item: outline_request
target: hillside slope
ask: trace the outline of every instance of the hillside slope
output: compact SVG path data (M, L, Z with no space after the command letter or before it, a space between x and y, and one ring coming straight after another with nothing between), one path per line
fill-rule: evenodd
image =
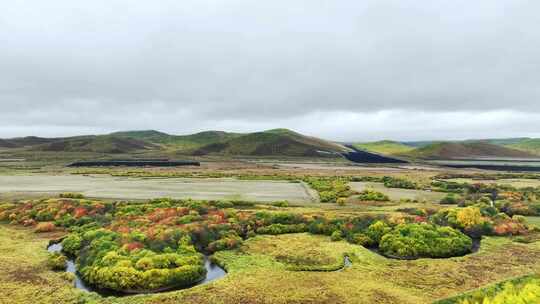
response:
M510 148L515 149L529 153L539 156L540 154L540 139L536 139L528 138L527 139L523 139L517 142L507 145L506 146Z
M353 144L354 147L358 149L385 155L395 155L409 152L415 149L415 147L410 146L403 144L399 142L387 140L371 142Z
M31 150L38 151L70 152L84 152L107 153L129 153L142 150L157 149L158 147L150 143L139 140L127 138L118 137L110 135L102 135L98 136L90 136L66 138L61 139L48 143L32 147Z
M129 138L143 141L159 145L162 145L172 150L189 151L211 144L219 143L243 135L236 133L231 133L220 131L206 131L188 135L173 135L153 130L145 130L143 131L129 131L112 133L112 135L124 138Z
M221 154L219 155L241 155L264 156L274 156L278 155L285 156L337 156L337 153L348 151L347 147L321 139L307 136L285 129L275 129L262 132L257 132L238 136L222 142L209 144L198 149L193 152L194 155Z
M52 142L58 140L57 138L44 138L32 136L27 136L29 137L23 137L7 139L0 139L0 147L7 148L21 148L34 146Z
M437 142L405 153L401 153L400 156L422 159L453 159L476 158L488 157L499 158L530 158L535 156L530 153L506 147L496 145L485 142Z
M16 148L17 146L13 143L7 140L1 139L0 140L0 148Z

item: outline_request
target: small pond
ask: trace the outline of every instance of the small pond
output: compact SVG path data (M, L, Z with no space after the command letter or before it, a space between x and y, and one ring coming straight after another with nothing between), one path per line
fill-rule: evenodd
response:
M352 262L349 257L349 256L345 255L347 256L344 256L344 264L342 268L337 271L341 271L352 266Z
M99 289L91 286L87 284L82 280L77 271L76 264L74 260L68 257L66 271L75 275L75 288L90 292L95 292L103 296L124 296L129 294L116 291ZM199 285L207 283L218 279L223 277L227 274L225 270L216 264L212 262L209 257L205 255L204 258L204 262L207 273L205 279L188 287L178 288L173 288L162 291L169 291L173 290L190 288ZM53 253L62 251L62 247L61 243L52 243L47 247L47 251Z

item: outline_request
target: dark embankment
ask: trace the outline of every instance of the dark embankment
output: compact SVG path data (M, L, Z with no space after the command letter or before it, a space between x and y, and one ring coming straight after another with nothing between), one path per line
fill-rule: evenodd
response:
M456 164L450 163L444 163L443 166L454 168L470 168L487 170L506 171L514 171L518 172L522 171L527 172L540 172L540 165L514 165L510 164L506 165L500 164L489 164L473 163L469 164L457 163Z
M360 163L394 163L399 164L404 163L408 163L408 162L400 159L388 157L360 150L349 144L347 147L353 149L353 152L341 153L345 158L353 162Z
M146 159L142 160L118 160L96 161L81 161L72 163L67 166L70 167L97 167L118 166L139 167L143 166L162 167L190 166L200 166L200 162L195 161L183 160L176 160L176 161L156 159Z

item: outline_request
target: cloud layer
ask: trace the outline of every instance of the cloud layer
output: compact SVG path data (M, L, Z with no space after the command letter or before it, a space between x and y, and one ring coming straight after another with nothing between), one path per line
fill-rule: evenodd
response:
M0 137L27 135L62 135L152 128L177 133L211 129L250 131L276 127L288 127L310 134L343 140L457 138L511 136L540 136L540 30L536 24L540 1L497 1L383 1L277 0L273 1L223 0L198 0L145 2L102 0L82 2L52 0L48 1L11 1L3 4L0 13Z

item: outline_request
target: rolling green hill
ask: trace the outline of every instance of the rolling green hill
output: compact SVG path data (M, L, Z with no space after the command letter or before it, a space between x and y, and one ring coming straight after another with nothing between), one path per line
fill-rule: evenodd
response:
M136 131L124 131L111 133L110 135L117 137L129 138L133 139L146 141L158 143L157 142L165 141L169 138L174 136L166 133L154 130L138 130Z
M525 140L530 140L530 138L522 137L520 138L510 138L494 139L490 139L480 140L483 141L488 142L492 144L504 146L511 146L511 145L519 143Z
M209 144L200 148L192 153L198 155L216 154L223 155L242 155L265 156L279 155L290 156L336 156L336 152L348 151L344 146L320 139L303 135L286 129L275 129L262 132L258 132L242 135L222 142Z
M478 142L437 142L405 153L401 153L400 156L422 159L455 159L487 157L500 158L528 158L534 156L530 153L502 146L491 144L487 142L480 141Z
M128 153L143 150L159 149L156 145L139 140L128 138L124 138L111 135L101 135L99 136L89 136L66 138L61 139L48 143L31 147L31 150L36 151L72 152L84 152L107 153Z
M141 140L155 144L161 145L170 150L187 151L191 151L209 144L219 143L243 135L236 133L231 133L220 131L206 131L188 135L173 135L153 130L146 130L144 131L135 131L117 132L111 134L120 137Z
M415 147L410 146L394 141L387 140L372 142L362 143L357 143L352 145L358 149L385 155L393 155L405 153L409 152L415 149Z

